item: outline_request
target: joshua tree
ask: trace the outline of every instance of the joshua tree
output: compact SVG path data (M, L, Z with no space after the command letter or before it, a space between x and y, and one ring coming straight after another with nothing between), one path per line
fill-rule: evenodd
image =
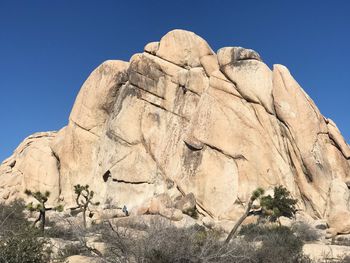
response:
M272 223L279 219L279 217L283 216L291 218L295 215L296 211L296 206L297 200L290 197L290 193L285 187L281 186L274 187L274 195L272 198L271 195L263 196L265 191L261 188L258 188L253 192L247 205L246 211L236 223L225 241L225 244L228 244L236 232L239 227L242 223L250 214L254 200L260 199L261 212L262 216L267 216Z
M239 227L242 223L249 215L250 212L252 208L253 202L258 199L264 194L264 190L261 188L257 188L252 194L249 201L245 212L241 217L236 223L231 231L225 241L225 244L228 244L236 232Z
M25 189L25 194L34 198L40 203L36 204L32 204L34 203L32 202L27 205L27 209L32 212L39 212L39 214L38 218L34 221L33 226L35 226L40 220L41 222L41 231L44 232L45 225L46 221L46 211L54 210L59 212L63 211L63 206L61 205L54 207L47 208L46 206L46 202L47 202L50 195L50 194L49 190L44 193L43 193L39 191L33 192L31 190Z
M89 185L81 186L83 185L78 184L74 186L74 190L76 195L76 203L78 207L77 208L81 209L83 213L83 220L84 228L88 227L87 226L86 221L86 211L87 211L90 204L93 205L98 205L101 203L97 202L92 202L92 200L94 196L94 191L90 190L89 189Z
M274 187L274 194L272 198L269 194L268 196L261 197L260 204L262 208L263 214L268 217L271 222L278 221L279 217L284 216L290 218L294 217L296 212L296 208L297 200L290 197L290 193L285 187L281 186Z

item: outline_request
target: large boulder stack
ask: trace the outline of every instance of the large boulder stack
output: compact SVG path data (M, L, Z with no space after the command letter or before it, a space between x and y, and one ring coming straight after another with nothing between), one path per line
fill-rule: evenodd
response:
M37 134L26 139L8 160L3 162L0 169L0 201L8 201L21 196L25 188L52 191L53 202L60 202L68 206L74 203L73 184L90 184L97 194L96 198L103 203L112 202L127 206L129 210L140 211L156 197L164 194L174 202L190 194L189 204L193 209L193 201L200 215L217 220L236 220L243 212L242 205L247 202L252 191L258 187L269 189L280 184L286 186L295 198L299 199L298 207L314 218L329 219L328 225L338 233L350 232L350 219L336 220L340 215L349 214L349 195L346 184L350 176L350 149L333 121L324 117L310 98L293 78L287 68L281 65L274 65L273 71L263 62L259 54L252 50L239 47L225 47L215 53L205 40L191 32L180 30L173 30L165 35L160 41L147 44L144 52L133 56L129 62L107 61L93 71L80 90L70 116L68 125L57 132ZM340 189L345 192L340 196L336 189Z

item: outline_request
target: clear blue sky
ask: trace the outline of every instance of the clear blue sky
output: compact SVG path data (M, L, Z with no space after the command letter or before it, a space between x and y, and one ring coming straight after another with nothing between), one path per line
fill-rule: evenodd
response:
M56 130L66 125L72 105L82 83L94 68L106 59L119 59L128 60L133 53L142 52L145 43L156 41L169 30L179 28L193 31L205 38L214 50L224 46L242 46L252 48L258 51L269 66L278 63L286 65L301 85L316 103L324 115L333 119L337 124L347 141L350 142L350 63L350 1L312 1L279 1L234 1L177 0L169 1L112 1L64 0L56 1L22 0L0 0L0 102L1 122L0 131L0 161L10 155L17 145L27 136L38 131Z

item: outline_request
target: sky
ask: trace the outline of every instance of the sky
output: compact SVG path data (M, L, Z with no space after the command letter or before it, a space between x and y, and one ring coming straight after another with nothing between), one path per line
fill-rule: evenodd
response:
M349 144L350 140L350 17L350 1L344 0L320 1L310 0L306 1L266 0L245 1L227 0L208 1L204 0L121 1L57 0L0 0L0 162L11 154L24 138L35 132L41 131L58 130L67 124L69 115L76 96L81 86L92 70L104 61L110 59L119 59L128 61L133 54L141 52L146 43L159 40L166 32L178 28L192 31L206 39L214 51L225 46L241 46L258 51L267 65L282 64L287 66L294 77L315 102L324 116L334 120Z

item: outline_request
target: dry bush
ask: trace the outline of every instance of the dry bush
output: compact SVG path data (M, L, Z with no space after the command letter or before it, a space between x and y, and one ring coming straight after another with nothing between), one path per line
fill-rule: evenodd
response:
M105 254L100 256L104 262L111 262L161 263L169 262L190 263L234 262L249 263L267 263L271 262L302 263L312 263L310 259L302 254L302 247L303 243L288 227L272 226L260 226L256 225L243 227L241 232L245 233L245 236L240 236L234 239L226 246L219 233L197 225L189 228L177 228L166 222L154 220L146 229L140 230L128 228L124 221L122 227L113 225L108 221L96 226L90 230L96 235L101 236L100 241L107 243L107 249ZM90 251L91 255L99 255L93 251Z
M67 247L60 252L61 259L76 254L89 256L97 258L106 263L130 262L137 263L156 263L171 262L198 263L227 262L267 263L271 262L304 263L317 263L301 253L303 242L288 228L275 225L269 226L250 225L242 227L242 232L246 235L235 238L227 247L223 242L220 233L206 229L200 226L196 226L188 228L176 228L169 221L161 220L154 220L150 223L136 222L130 219L130 228L125 220L119 220L116 226L107 221L93 226L86 230L76 225L72 225L72 230L75 235L74 241L79 239L79 243ZM106 253L102 254L90 247L87 241L91 236L100 237L95 241L104 242L107 246ZM345 259L336 261L340 263L350 262ZM334 263L334 261L325 261L324 263Z
M18 231L20 229L26 228L29 224L29 223L25 217L24 210L25 212L25 205L23 200L17 200L7 205L3 204L0 204L0 236L7 235L7 231L8 232Z
M256 247L256 255L255 262L267 263L284 262L288 263L301 262L312 262L309 258L302 254L303 241L292 232L288 227L275 225L262 225L250 224L252 225L243 226L240 233L246 241L251 242L260 242L260 246Z
M240 238L233 239L227 246L220 237L220 233L208 230L201 226L195 226L187 228L176 228L170 224L155 222L150 225L147 230L136 233L128 228L112 226L109 222L98 227L103 241L108 243L108 249L104 259L105 262L133 262L154 263L177 262L181 263L218 262L245 262L249 263L266 262L307 262L305 261L291 261L289 258L297 259L297 257L288 253L287 249L281 251L276 249L276 242L285 242L285 239L278 240L278 238L272 235L268 236L275 242L270 243L266 241L260 248L250 241ZM268 253L272 250L278 251L268 258ZM300 251L299 247L294 247L291 248ZM271 261L277 258L283 261ZM287 253L281 257L280 253ZM262 252L267 249L265 253Z
M55 238L59 238L61 239L74 241L78 240L77 233L76 234L77 229L69 220L62 217L61 220L62 220L58 225L55 221L47 220L47 225L49 228L45 231L45 235L46 237ZM67 222L64 224L62 224L62 221Z
M8 205L0 204L0 263L44 263L49 262L51 253L48 240L45 238L41 237L41 233L36 229L30 226L29 222L26 219L24 213L25 206L23 201L16 201Z
M6 236L1 238L0 243L0 263L46 263L50 261L51 252L48 240L44 238L40 238L40 234L38 230L33 228L27 228L19 231L15 233L12 233Z
M321 235L317 229L316 229L309 224L305 222L297 221L299 222L295 222L292 226L291 229L296 235L298 237L302 240L306 242L312 241L316 241L320 239L321 237Z

